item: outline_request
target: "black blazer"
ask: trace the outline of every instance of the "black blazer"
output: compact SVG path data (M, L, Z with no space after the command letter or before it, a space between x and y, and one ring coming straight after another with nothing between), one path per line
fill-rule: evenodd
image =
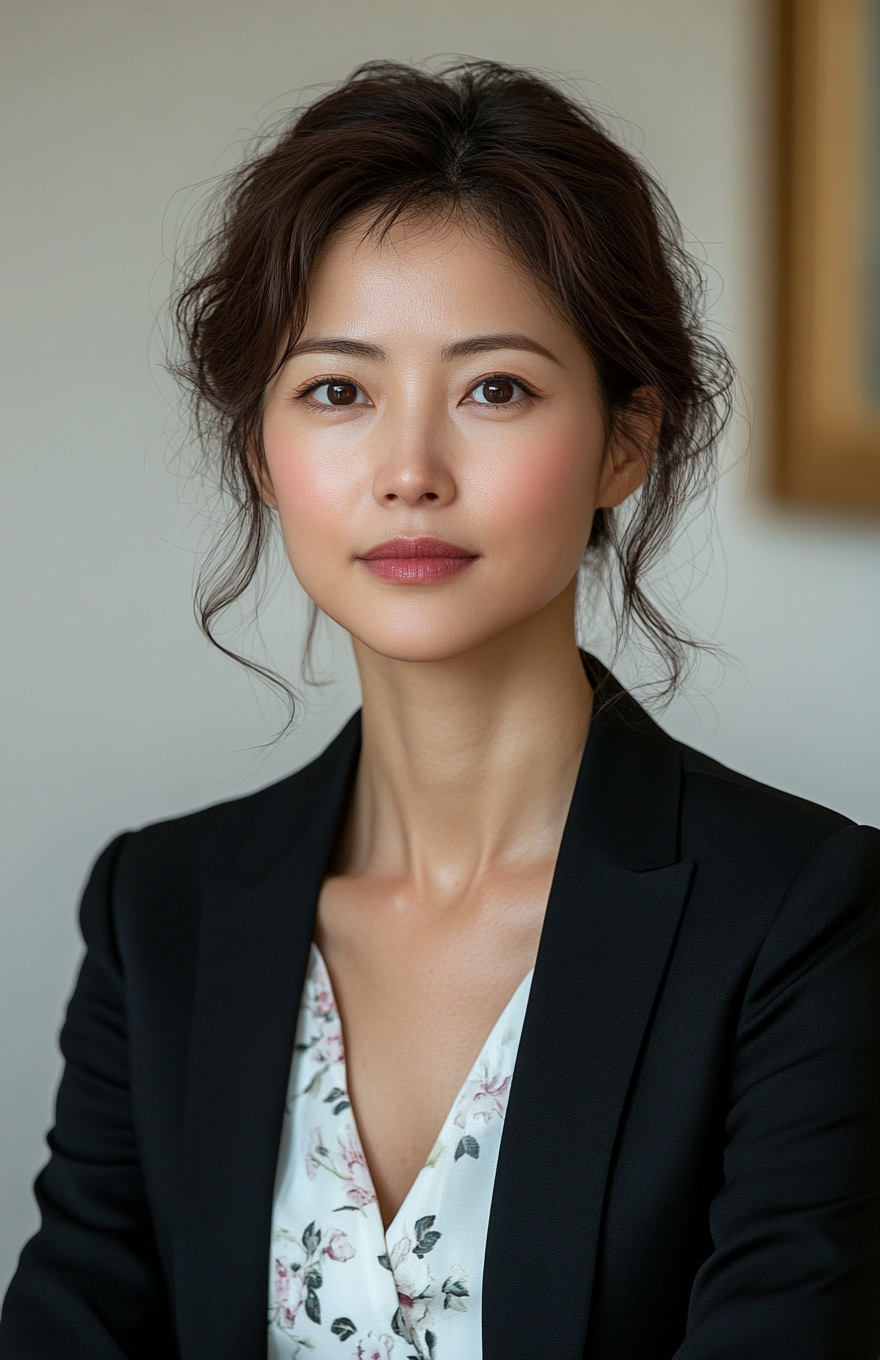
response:
M604 678L559 854L505 1122L489 1226L483 1299L483 1360L876 1360L880 1351L878 1264L878 898L880 894L880 833L747 780L666 736L610 677ZM357 715L315 763L257 794L122 836L98 860L83 898L82 927L88 949L61 1038L66 1063L48 1164L36 1184L44 1225L22 1254L0 1325L1 1360L161 1360L266 1360L271 1202L294 1032L319 890L360 745Z

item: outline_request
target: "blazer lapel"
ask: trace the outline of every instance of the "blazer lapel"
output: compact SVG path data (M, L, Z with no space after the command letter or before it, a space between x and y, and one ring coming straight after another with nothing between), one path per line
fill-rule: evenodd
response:
M274 823L263 824L238 858L240 877L216 882L203 898L178 1204L178 1230L175 1241L175 1286L180 1349L184 1360L266 1360L270 1227L276 1164L298 1012L320 887L359 747L359 719L357 715L313 768L296 806L287 806Z
M678 860L677 842L680 770L676 748L611 677L587 658L598 678L597 707L564 833L547 912L507 1110L492 1201L483 1280L483 1360L508 1360L513 1356L552 1356L554 1360L579 1360L583 1356L604 1199L617 1131L638 1059L682 915L693 866Z

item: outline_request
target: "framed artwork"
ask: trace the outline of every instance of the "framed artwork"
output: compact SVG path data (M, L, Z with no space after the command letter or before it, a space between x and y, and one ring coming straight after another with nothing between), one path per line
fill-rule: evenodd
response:
M776 491L787 499L841 507L880 508L880 0L778 0L779 130L779 302Z

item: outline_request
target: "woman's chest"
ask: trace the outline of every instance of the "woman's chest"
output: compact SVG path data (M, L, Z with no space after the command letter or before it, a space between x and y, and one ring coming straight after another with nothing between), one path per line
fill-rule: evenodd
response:
M324 891L315 935L327 965L345 1039L348 1089L385 1223L392 1220L435 1142L445 1118L496 1021L535 962L544 903L512 904L506 914L492 909L430 914L411 910L395 913L392 904L361 902L356 912Z

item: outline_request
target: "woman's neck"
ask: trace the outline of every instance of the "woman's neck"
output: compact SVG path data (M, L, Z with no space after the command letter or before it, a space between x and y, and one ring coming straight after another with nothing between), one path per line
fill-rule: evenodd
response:
M592 694L574 639L574 584L525 625L464 656L441 662L404 662L385 658L355 643L363 693L363 747L349 818L340 848L338 871L350 874L370 873L407 880L434 900L461 899L488 871L555 858L590 721Z

